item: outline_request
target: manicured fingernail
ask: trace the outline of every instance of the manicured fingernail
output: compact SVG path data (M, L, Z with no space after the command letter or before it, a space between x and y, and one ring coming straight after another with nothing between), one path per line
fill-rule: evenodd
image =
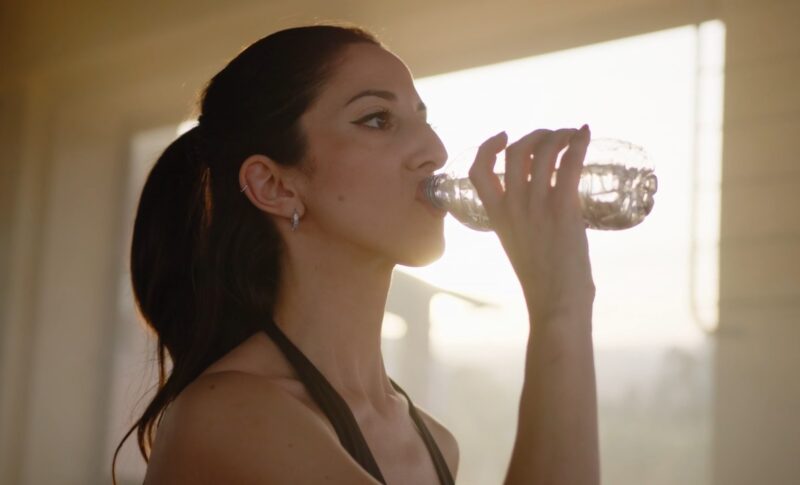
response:
M580 129L580 131L585 132L589 130L588 124L584 124Z

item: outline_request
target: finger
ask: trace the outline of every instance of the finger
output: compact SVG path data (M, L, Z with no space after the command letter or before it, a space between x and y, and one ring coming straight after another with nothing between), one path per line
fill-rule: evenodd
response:
M512 207L527 207L529 183L528 179L531 174L532 155L537 144L552 134L552 130L540 129L529 133L512 144L506 149L505 185L507 198Z
M545 196L550 192L552 178L559 153L568 145L570 137L578 131L574 129L559 129L546 139L541 141L534 150L531 185L531 199L539 200Z
M554 190L558 198L564 202L579 203L577 193L583 168L584 160L591 135L588 125L583 125L579 131L570 139L568 148L562 157L557 176L556 186Z
M485 141L479 148L474 161L469 170L469 177L490 219L497 213L497 209L504 195L503 186L494 171L497 155L507 145L507 135L504 131Z

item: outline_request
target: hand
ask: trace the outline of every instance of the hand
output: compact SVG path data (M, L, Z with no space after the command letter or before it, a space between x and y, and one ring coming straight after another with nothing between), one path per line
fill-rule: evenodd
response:
M588 126L584 125L581 129L535 130L506 148L505 191L493 169L497 154L506 146L507 136L504 132L489 139L481 145L468 174L522 286L532 322L546 322L559 317L590 316L595 293L589 258L587 237L577 189L590 136ZM558 169L555 168L558 155L566 147ZM555 170L556 174L555 185L550 184Z

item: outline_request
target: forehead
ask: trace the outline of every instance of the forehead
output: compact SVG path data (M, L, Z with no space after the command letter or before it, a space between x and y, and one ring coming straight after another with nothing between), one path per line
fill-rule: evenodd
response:
M414 88L412 75L406 65L396 56L390 52L378 46L370 44L354 44L346 47L335 66L333 73L320 94L318 101L320 105L335 103L341 108L346 101L356 93L366 89L373 89L394 91L401 99L411 96L416 100L418 96Z

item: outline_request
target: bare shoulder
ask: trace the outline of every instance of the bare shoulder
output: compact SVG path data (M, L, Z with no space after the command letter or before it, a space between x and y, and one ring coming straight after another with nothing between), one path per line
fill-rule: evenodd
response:
M172 484L250 483L255 484L290 483L307 484L316 483L373 485L378 484L341 447L336 436L317 415L280 387L261 377L234 371L225 371L201 376L188 386L168 408L158 429L145 481L145 485Z
M422 408L415 405L418 412L422 418L443 454L454 479L456 478L459 462L460 454L457 440L451 431L429 413Z

